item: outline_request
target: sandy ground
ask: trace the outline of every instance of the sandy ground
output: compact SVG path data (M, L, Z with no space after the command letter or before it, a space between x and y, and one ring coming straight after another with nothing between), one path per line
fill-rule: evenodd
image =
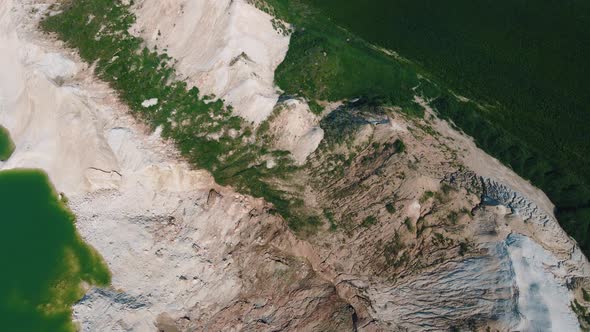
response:
M107 289L92 289L74 308L74 316L82 331L151 331L168 318L201 327L203 321L214 330L240 326L244 313L216 314L235 303L240 308L239 296L255 283L259 269L289 271L291 261L274 265L267 255L291 257L272 247L265 255L262 247L267 239L251 233L273 228L280 229L279 238L297 242L276 217L260 213L265 207L264 202L218 186L207 172L193 169L179 158L173 146L135 121L106 85L95 80L90 70L75 54L63 50L58 43L47 39L34 29L34 24L48 4L42 2L0 0L0 66L4 69L0 79L0 123L9 130L17 148L9 161L0 165L0 169L20 168L38 168L46 171L57 190L68 196L70 208L76 216L76 226L82 237L104 257L112 274L112 285ZM325 319L305 319L306 315L328 315L346 305L335 294L330 284L318 278L307 264L308 277L298 265L296 277L313 281L316 288L306 289L294 294L283 293L281 284L273 283L261 301L270 304L255 314L266 318L271 307L278 324L312 325ZM255 246L259 251L243 249L240 256L231 254L248 245ZM254 317L248 324L256 324L261 318ZM291 243L285 243L292 251L298 248ZM239 265L248 260L247 271ZM271 230L267 236L276 237ZM182 319L191 316L193 321Z
M198 87L203 95L213 94L232 106L235 114L256 125L268 118L276 107L287 108L275 120L273 126L276 142L275 147L290 151L296 163L301 165L318 146L323 136L323 130L318 126L319 118L311 112L306 102L300 99L291 99L277 105L281 90L274 85L274 71L284 58L288 50L289 36L273 28L272 17L249 4L244 0L185 0L179 1L141 0L133 8L138 22L130 29L131 33L142 37L150 48L164 50L179 62L176 67L182 79L186 80L190 85Z
M590 274L590 266L587 259L583 254L576 242L565 233L559 224L554 214L554 205L543 191L536 187L527 180L522 178L495 158L487 154L477 146L472 138L452 128L449 123L436 117L433 111L421 97L415 97L416 102L422 105L431 119L434 127L446 139L446 144L457 148L457 154L462 163L474 172L483 177L487 178L508 190L513 191L516 196L526 198L525 206L521 206L519 212L526 221L522 224L515 223L508 226L507 233L518 232L533 237L543 248L552 252L562 259L575 265L581 275Z
M4 168L23 167L34 167L44 169L60 191L75 192L84 192L90 185L85 173L92 167L109 170L118 168L112 155L105 148L106 142L97 138L97 133L103 123L93 121L94 116L84 102L75 96L76 91L75 87L58 87L56 80L74 76L80 67L57 53L47 52L35 44L23 42L17 34L11 11L12 1L4 0L0 9L0 60L3 70L2 80L0 80L0 95L1 105L0 120L10 132L16 145L16 149L11 159L3 165Z

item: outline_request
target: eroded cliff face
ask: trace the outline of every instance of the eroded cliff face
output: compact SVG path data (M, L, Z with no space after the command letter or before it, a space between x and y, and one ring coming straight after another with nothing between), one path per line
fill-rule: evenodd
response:
M357 126L348 140L339 135L335 143L328 130L325 144L308 160L312 165L304 175L311 184L306 192L315 207L323 211L335 225L335 229L309 238L321 259L318 266L336 284L340 294L354 304L361 326L380 329L445 330L454 327L465 329L536 330L578 330L577 318L569 306L575 295L572 284L580 280L587 280L588 264L577 246L561 229L551 213L545 211L528 198L508 185L472 172L463 160L470 160L474 151L437 131L438 120L431 115L425 120L418 120L385 110L377 118L374 110L368 114L366 105L352 103L334 111L325 119L327 128L343 116ZM507 168L496 172L512 176ZM339 126L338 135L346 133ZM517 187L529 184L518 182Z
M395 109L375 108L360 101L335 105L329 114L313 117L303 101L278 102L278 94L272 83L272 73L285 54L288 37L273 29L272 18L242 1L199 0L180 2L141 1L137 3L138 29L150 46L170 47L170 54L179 59L179 71L204 92L225 96L243 118L260 123L275 109L271 134L289 133L282 143L303 166L283 186L297 195L304 193L304 209L322 214L323 227L295 235L268 203L217 185L207 172L195 170L180 159L172 144L134 120L109 87L94 78L90 67L82 63L73 51L35 30L51 1L2 1L0 8L0 61L11 74L0 77L0 123L9 129L17 147L13 157L0 168L37 167L46 170L57 188L68 197L81 235L102 254L114 275L111 288L90 290L74 308L74 317L83 331L284 330L373 330L412 331L464 329L575 331L581 326L570 306L573 300L586 305L581 288L588 287L590 272L587 260L553 217L551 204L541 192L481 151L468 139L428 112L425 119L410 118ZM251 51L241 44L244 36L266 41ZM192 36L197 34L205 46L194 60ZM256 91L265 96L261 105L248 95ZM245 31L246 25L256 17L256 29ZM235 88L255 83L265 88Z

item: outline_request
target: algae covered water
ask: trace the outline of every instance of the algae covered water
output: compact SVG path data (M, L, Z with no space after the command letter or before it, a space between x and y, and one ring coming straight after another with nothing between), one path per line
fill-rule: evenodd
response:
M71 320L71 305L83 295L81 281L93 284L108 284L110 277L107 269L99 256L80 239L75 230L73 215L58 198L44 173L36 170L10 170L0 172L0 209L2 216L0 238L0 260L3 271L0 275L0 323L5 331L69 331L74 329Z
M38 170L18 170L0 171L0 265L2 269L0 276L0 331L74 331L75 328L71 320L71 305L83 296L83 282L90 284L105 285L110 282L110 275L107 268L98 254L84 243L76 232L73 215L66 207L64 198L60 199L50 183L46 174ZM9 139L0 141L0 149L6 149L6 144L12 144Z
M12 153L14 149L14 145L10 137L9 133L7 129L0 125L0 161L4 161L8 159Z

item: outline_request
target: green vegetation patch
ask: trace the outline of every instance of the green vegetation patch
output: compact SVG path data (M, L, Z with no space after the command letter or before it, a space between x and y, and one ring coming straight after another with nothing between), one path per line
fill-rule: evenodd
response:
M369 227L373 225L377 224L378 221L376 217L371 215L371 216L366 217L362 222L361 225L363 227Z
M422 204L429 200L431 198L435 196L435 193L431 191L427 191L423 193L419 200L419 203Z
M554 160L558 161L571 172L590 178L590 143L587 132L590 121L590 90L587 83L590 72L588 57L590 53L590 1L572 0L560 4L547 0L530 1L522 0L479 1L457 0L452 2L421 0L368 0L361 3L353 0L298 0L319 11L333 23L342 27L372 43L394 50L418 63L426 70L460 94L482 103L499 106L487 114L488 118Z
M329 231L333 232L336 231L338 226L335 220L335 217L333 212L329 210L324 210L323 213L324 213L324 217L328 220L330 227L329 226Z
M275 82L288 94L302 96L311 101L318 100L338 101L361 97L378 100L382 104L399 106L408 113L421 115L423 111L413 100L428 83L422 80L414 67L392 56L372 47L363 40L330 22L315 8L300 0L266 0L268 6L273 8L270 12L294 25L295 29L291 37L290 47L285 59L277 69L275 75Z
M396 211L396 209L393 203L388 203L385 205L387 212L389 212L390 214L394 214Z
M569 304L576 315L581 326L583 331L588 331L590 328L590 313L586 307L582 305L575 299Z
M44 173L32 170L12 170L0 172L0 211L2 211L0 239L0 245L2 273L0 275L0 323L4 331L46 331L50 332L75 331L75 327L71 321L71 306L84 295L82 283L104 286L110 284L110 275L106 265L96 251L86 245L76 232L73 215L58 198Z
M393 238L384 245L383 252L385 258L386 264L394 268L397 268L406 264L409 260L409 255L407 251L403 251L406 247L406 245L401 238L400 234L396 231L394 234Z
M456 225L459 220L459 213L456 211L451 211L447 216L447 220L449 220L450 221L452 225Z
M0 125L0 161L6 161L12 154L15 148L15 146L13 142L7 129Z
M474 138L478 146L510 167L517 173L542 189L556 206L556 215L562 227L576 239L585 253L590 255L590 186L584 176L571 169L564 166L558 160L550 159L547 155L523 141L503 127L500 123L489 120L483 111L471 102L460 101L449 95L434 98L431 104L443 118L451 120L466 133Z
M408 217L406 217L404 221L404 223L409 232L414 232L415 229L412 220Z

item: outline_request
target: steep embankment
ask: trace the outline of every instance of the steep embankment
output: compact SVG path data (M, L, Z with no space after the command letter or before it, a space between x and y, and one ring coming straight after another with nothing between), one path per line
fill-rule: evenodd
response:
M73 308L83 331L246 329L265 330L445 330L456 328L528 329L543 326L558 330L575 330L579 327L571 302L586 304L583 288L588 288L588 262L551 216L551 204L540 191L476 148L470 140L429 114L424 118L410 117L396 108L358 101L329 104L321 117L310 113L306 103L296 98L273 105L271 116L257 127L233 120L221 103L203 99L177 80L186 78L206 93L215 86L229 96L245 79L259 91L273 91L264 102L277 98L268 76L287 51L272 42L287 40L271 17L240 1L197 0L180 3L142 1L132 6L106 6L105 2L80 1L76 12L54 17L73 19L82 39L78 54L35 30L37 21L49 10L47 2L7 3L11 8L6 24L17 26L15 38L6 58L20 83L7 86L0 122L12 132L17 148L7 167L33 166L45 169L56 186L69 197L81 235L103 255L113 275L111 288L94 288ZM170 53L178 55L177 72L165 69L176 61L140 48L141 39L129 37L116 22L102 28L97 22L114 13L128 24L121 26L147 38L146 44L162 50L169 39ZM263 183L291 198L287 208L235 192L235 189L257 193L251 183ZM280 137L279 146L291 146L301 167L289 167L289 176L268 172L279 169L290 157L266 144L271 137ZM298 239L278 213L293 211L307 218ZM185 39L195 33L212 47L194 56ZM235 113L252 121L250 103L231 100ZM155 58L166 58L162 77L154 69ZM234 155L249 155L253 151L260 154L234 165ZM221 175L248 179L247 187L228 180ZM195 170L179 157L180 153L206 170ZM217 185L212 175L235 185L234 189ZM252 51L245 35L262 42ZM310 138L305 153L298 152L302 138ZM112 37L115 49L97 48ZM494 176L503 184L473 175L469 169L487 177ZM496 206L482 204L482 197L494 198ZM211 14L191 21L193 11ZM259 18L252 30L245 29L252 18ZM133 23L129 10L137 14L137 25ZM154 12L164 16L152 24ZM104 17L91 14L85 10L98 10ZM252 182L262 173L264 182ZM80 59L93 59L91 67ZM198 150L202 145L219 149Z

